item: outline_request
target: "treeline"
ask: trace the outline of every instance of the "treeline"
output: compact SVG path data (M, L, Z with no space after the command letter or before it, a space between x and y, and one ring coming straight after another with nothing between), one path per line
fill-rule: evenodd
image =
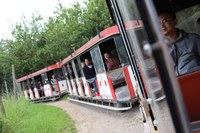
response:
M100 31L112 25L113 25L109 12L106 5L105 0L85 0L84 6L77 2L71 8L67 8L63 5L59 3L56 8L53 16L49 17L46 23L42 24L43 17L36 13L32 14L32 19L28 21L24 16L21 23L16 23L12 30L12 34L15 39L7 40L1 40L0 47L0 81L1 83L11 75L11 65L15 64L16 76L21 77L28 74L53 64L63 59L67 56L73 51L80 47L97 34L96 31L96 27Z

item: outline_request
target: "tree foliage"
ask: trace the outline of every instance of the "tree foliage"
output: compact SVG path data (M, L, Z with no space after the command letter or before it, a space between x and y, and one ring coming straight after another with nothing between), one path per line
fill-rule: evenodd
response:
M65 7L59 3L56 8L54 12L54 16L49 17L45 24L43 17L37 13L33 14L31 20L26 19L24 16L21 23L16 23L12 30L12 34L15 39L5 40L1 40L0 49L0 67L2 68L0 71L1 77L0 81L2 81L5 75L9 75L11 72L11 64L14 64L16 72L17 77L21 77L28 74L36 71L53 64L63 59L76 49L83 45L89 40L97 34L95 29L97 28L100 30L102 30L112 25L113 25L106 4L104 0L86 0L84 6L77 2L72 7L68 8Z

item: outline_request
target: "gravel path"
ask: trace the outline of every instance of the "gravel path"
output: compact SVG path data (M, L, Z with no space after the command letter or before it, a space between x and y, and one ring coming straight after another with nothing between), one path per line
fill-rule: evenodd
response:
M134 108L128 111L121 113L123 112L117 112L103 109L77 103L68 101L69 100L63 100L65 101L60 101L48 103L46 104L51 105L61 108L68 113L75 122L78 133L142 133L144 128L143 126L142 119L141 115L137 106Z

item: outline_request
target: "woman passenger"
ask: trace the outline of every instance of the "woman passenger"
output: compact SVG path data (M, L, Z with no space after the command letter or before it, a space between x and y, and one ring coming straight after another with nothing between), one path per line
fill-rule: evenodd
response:
M119 68L120 63L118 59L115 57L113 57L107 53L104 53L104 57L106 65L108 71L113 70Z

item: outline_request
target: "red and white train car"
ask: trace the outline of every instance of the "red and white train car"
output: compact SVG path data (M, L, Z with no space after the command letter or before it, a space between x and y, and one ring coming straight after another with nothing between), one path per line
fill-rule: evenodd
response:
M119 33L117 26L113 26L104 30L98 35L93 38L85 44L62 61L61 65L65 73L70 97L70 100L96 106L113 110L127 110L131 108L133 102L137 101L138 96L137 91L139 88L134 72L130 67L129 58L125 50L122 39ZM87 57L95 68L96 74L96 79L97 79L96 83L98 87L99 95L95 96L93 94L93 90L90 86L85 78L83 71L84 61ZM104 53L108 53L118 59L120 63L119 64L118 68L109 71L106 67L105 61L103 57ZM132 21L130 24L136 28L140 27L137 22Z
M31 100L34 101L40 102L41 101L55 100L59 98L62 94L66 94L68 90L67 91L67 86L65 78L63 78L63 74L61 66L61 62L59 62L55 64L42 69L29 75L25 76L21 78L17 79L17 82L21 84L22 89L24 90L24 94L26 98ZM53 75L55 75L55 88L53 88L53 86L50 81L51 81L52 74ZM56 87L56 91L55 89Z

